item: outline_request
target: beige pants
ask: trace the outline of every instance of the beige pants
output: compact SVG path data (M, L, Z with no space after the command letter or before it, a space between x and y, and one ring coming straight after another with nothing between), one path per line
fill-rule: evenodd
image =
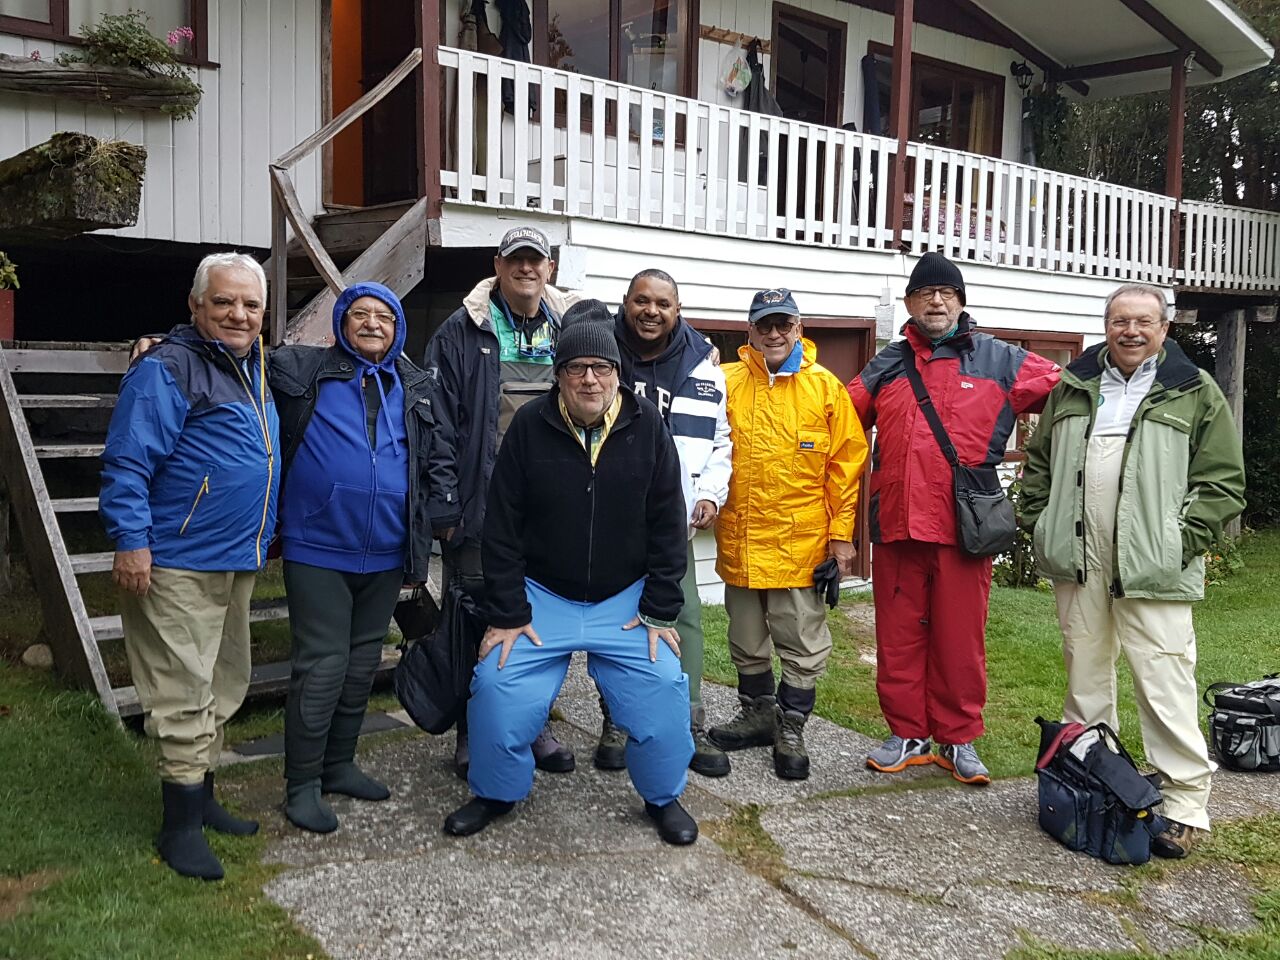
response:
M752 589L725 585L725 608L729 618L728 639L732 659L739 674L757 674L772 670L772 658L775 652L782 663L782 681L797 689L813 689L823 672L833 645L822 599L813 588Z
M1122 650L1132 672L1146 758L1164 777L1162 815L1200 829L1209 829L1207 809L1213 769L1198 722L1198 700L1195 674L1196 646L1190 602L1109 597L1113 571L1113 543L1124 437L1094 437L1089 442L1085 474L1086 584L1058 583L1055 588L1067 676L1063 719L1088 724L1103 722L1117 728L1115 663Z
M145 717L145 733L158 741L161 755L159 767L162 780L186 784L198 783L217 760L222 744L224 724L242 704L250 678L249 603L255 579L255 572L203 572L153 567L149 592L144 598L123 593L121 606L126 649L132 676Z

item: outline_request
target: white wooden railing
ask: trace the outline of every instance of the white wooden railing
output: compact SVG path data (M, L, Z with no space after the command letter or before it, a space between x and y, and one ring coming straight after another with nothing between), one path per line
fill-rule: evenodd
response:
M1239 290L1273 291L1280 288L1280 213L1185 200L1181 205L1184 225L1181 282L1187 286Z
M898 142L856 132L773 117L581 75L441 46L439 56L447 105L447 132L440 178L445 197L466 203L736 237L873 250L942 251L955 259L1103 278L1243 290L1280 290L1280 214L1175 200L1166 196L923 143L907 145L903 223L891 224L890 173ZM503 111L504 91L514 108Z

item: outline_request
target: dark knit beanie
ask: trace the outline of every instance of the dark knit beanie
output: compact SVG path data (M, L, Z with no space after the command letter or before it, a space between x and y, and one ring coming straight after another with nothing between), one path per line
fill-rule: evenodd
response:
M596 357L610 362L620 369L621 360L612 320L603 304L598 301L585 301L599 305L604 312L606 323L578 316L561 329L556 348L554 366L557 371L570 361L586 357ZM575 307L565 314L566 320Z
M567 309L561 319L561 330L567 328L577 323L586 322L597 322L612 325L615 319L605 304L599 300L589 299L579 301Z
M958 267L941 253L934 251L923 255L915 266L909 278L906 291L908 296L917 290L925 287L948 286L957 289L963 306L967 301L963 277Z

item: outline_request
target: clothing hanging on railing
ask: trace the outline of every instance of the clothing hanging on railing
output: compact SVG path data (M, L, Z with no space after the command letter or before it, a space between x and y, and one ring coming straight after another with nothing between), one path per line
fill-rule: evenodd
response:
M743 108L750 111L776 116L783 116L783 112L776 99L767 87L762 66L759 57L762 42L757 38L752 40L747 49L747 63L751 71L751 80L743 94Z
M502 56L515 61L526 63L530 62L529 45L532 33L531 17L526 0L496 0L496 6L502 16L502 25L499 37L502 47ZM514 85L512 81L504 79L502 83L502 98L504 110L509 113L514 113L515 107ZM534 105L530 103L530 114L534 112Z

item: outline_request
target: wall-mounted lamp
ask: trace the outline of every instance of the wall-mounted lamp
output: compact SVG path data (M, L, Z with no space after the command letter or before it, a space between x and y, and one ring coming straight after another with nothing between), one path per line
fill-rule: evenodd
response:
M1034 71L1025 61L1019 62L1015 61L1010 64L1010 73L1014 78L1020 90L1025 93L1031 85L1034 75Z

